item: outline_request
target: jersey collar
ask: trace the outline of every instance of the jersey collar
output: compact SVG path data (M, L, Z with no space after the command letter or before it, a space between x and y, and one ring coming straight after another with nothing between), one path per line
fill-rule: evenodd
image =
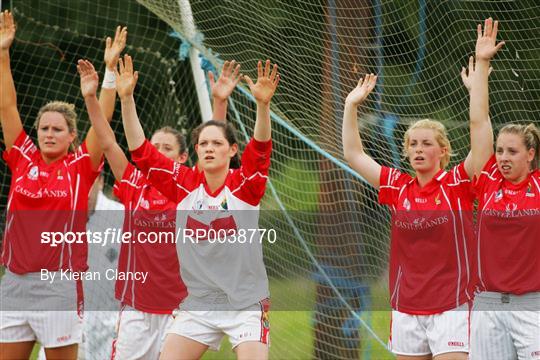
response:
M417 188L419 192L426 192L430 191L434 188L439 186L442 180L447 175L447 171L443 170L445 169L440 169L426 185L422 188L419 185L417 177L414 178L414 183Z
M505 188L511 190L516 190L514 191L520 190L526 187L530 184L532 180L531 179L532 176L537 170L534 171L529 173L525 179L521 182L516 184L514 184L507 180L503 178L503 183Z

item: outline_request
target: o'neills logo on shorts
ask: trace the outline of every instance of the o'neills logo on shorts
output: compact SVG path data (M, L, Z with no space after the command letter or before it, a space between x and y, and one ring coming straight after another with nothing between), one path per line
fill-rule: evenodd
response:
M419 217L415 219L411 222L399 220L394 220L394 225L399 228L409 230L423 230L438 226L447 223L449 220L447 214L433 219L427 219L423 217Z
M459 341L449 341L448 344L448 346L455 347L464 347L464 343Z
M68 335L64 335L64 336L57 337L57 342L65 342L71 339L71 335L69 333Z

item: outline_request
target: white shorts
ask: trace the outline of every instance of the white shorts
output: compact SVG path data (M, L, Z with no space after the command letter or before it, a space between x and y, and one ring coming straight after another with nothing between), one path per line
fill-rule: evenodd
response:
M514 295L491 292L482 292L475 297L471 321L471 345L470 360L497 359L524 359L540 359L540 292L521 295Z
M266 299L244 310L228 311L179 311L167 333L173 333L191 339L208 346L211 350L218 351L222 340L226 334L228 337L233 349L240 344L244 342L251 341L259 342L269 345L270 338L269 311L269 300Z
M173 318L171 314L153 314L140 311L124 305L119 313L117 327L117 337L113 343L112 354L111 359L120 360L131 359L150 360L154 360L158 359L167 328L172 324Z
M467 353L469 350L469 316L470 318L469 304L466 303L455 309L432 315L411 315L394 310L392 311L390 340L388 346L390 351L397 355L414 356L418 356L431 354L435 356L446 353L457 352L463 352Z
M40 279L40 273L31 273L20 275L7 271L0 281L0 342L6 343L15 342L38 341L46 348L60 347L80 343L82 336L83 320L82 281L60 280L58 275L52 283Z

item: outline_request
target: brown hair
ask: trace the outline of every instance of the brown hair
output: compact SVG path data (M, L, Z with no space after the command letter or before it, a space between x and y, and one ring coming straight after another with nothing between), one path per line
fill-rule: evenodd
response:
M441 122L429 119L423 119L415 122L411 124L405 133L404 137L403 148L403 155L406 159L407 155L407 148L409 147L410 139L410 132L415 129L430 129L435 131L435 136L436 140L441 147L445 147L447 150L447 152L440 162L441 169L445 169L448 164L449 164L452 150L445 126Z
M531 149L535 150L534 158L531 164L531 169L535 170L539 168L540 152L540 131L535 124L531 123L527 125L517 124L509 124L505 126L500 130L499 135L503 133L515 134L521 136L522 139L527 151Z
M204 122L192 131L191 136L191 141L194 147L198 143L200 135L203 129L210 126L215 126L221 129L229 145L237 144L236 136L234 127L229 123L224 121L214 120L209 120L211 121ZM238 152L230 159L230 168L240 168L241 162Z
M170 126L165 126L155 131L154 134L161 132L171 134L175 137L177 142L179 146L179 153L180 155L186 152L187 150L187 145L185 136L178 130Z
M75 138L69 147L69 151L74 152L78 145L77 118L77 114L75 111L75 106L76 105L61 101L51 101L40 108L35 122L34 127L38 130L40 120L44 113L49 112L57 112L61 114L64 118L68 127L69 132L75 134Z

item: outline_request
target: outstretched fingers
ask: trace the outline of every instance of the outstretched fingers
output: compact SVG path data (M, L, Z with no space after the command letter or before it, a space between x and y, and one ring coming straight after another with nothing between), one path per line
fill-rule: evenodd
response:
M234 68L234 70L232 74L232 76L235 82L238 83L238 80L239 82L241 76L240 72L241 64L237 64ZM234 60L233 61L234 63Z
M262 78L263 76L262 60L261 62L259 59L257 66L258 74L258 78Z
M248 75L244 75L244 79L250 88L252 88L254 85L253 81Z
M496 39L498 30L498 26L499 22L497 20L495 21L494 22L493 27L491 33L491 38L492 36L495 40Z
M497 45L496 43L495 51L498 52L505 44L505 42L504 41L500 41Z
M477 39L483 38L482 37L483 35L482 30L482 26L483 25L479 24L477 26Z
M5 10L3 13L2 21L4 29L11 29L13 26L14 28L14 22L13 15L9 10Z
M91 62L87 60L79 59L78 61L77 68L80 75L83 76L88 75L94 72L95 72L95 70L92 63Z
M375 74L371 73L370 74L366 74L363 78L360 78L358 86L365 89L365 90L369 91L373 90L374 87L376 83L377 76Z
M123 58L121 56L118 61L119 73L121 75L125 73L129 74L133 73L133 62L131 57L127 54L125 54Z
M491 17L487 19L485 19L484 26L484 36L486 37L490 37L492 32L493 19Z
M275 81L274 80L273 85L274 89L277 88L277 87L279 83L281 78L279 74L277 76L276 74Z
M114 35L115 42L118 38L119 40L119 38L121 31L121 27L119 24L116 28L115 33L115 37Z
M133 73L133 64L131 56L130 56L127 54L124 55L125 72L132 73Z
M118 61L118 68L117 75L123 74L124 73L125 65L124 67L124 62L121 56Z
M117 31L115 35L114 43L118 45L118 46L122 48L125 46L127 38L127 27L123 27L119 26L117 27Z
M223 65L222 70L222 76L229 77L231 72L231 62L227 60Z
M468 76L467 75L467 71L465 67L463 66L461 71L460 73L463 83L466 84Z
M214 75L212 71L208 71L208 78L210 85L211 88L214 87L215 83L215 79Z
M364 76L363 81L361 87L362 85L362 87L367 89L369 85L370 77L373 74L366 74L366 76Z
M270 70L270 66L271 64L269 59L267 59L265 63L264 73L263 76L267 78L269 78Z
M461 73L461 77L464 84L467 89L470 89L469 78L471 76L474 71L474 57L470 55L468 63L468 67L462 67Z
M374 88L376 84L377 79L377 75L372 73L369 75L368 86L368 91L371 92Z

